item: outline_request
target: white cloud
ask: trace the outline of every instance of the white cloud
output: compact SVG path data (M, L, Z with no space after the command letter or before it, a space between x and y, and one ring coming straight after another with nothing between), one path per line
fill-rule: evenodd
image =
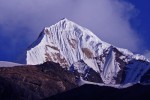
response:
M143 55L148 59L150 60L150 51L148 50L146 50Z
M30 42L38 36L43 27L52 25L61 19L65 17L91 30L98 36L103 40L112 44L120 47L127 48L133 51L137 51L140 45L141 40L138 37L135 30L133 30L130 24L130 19L134 17L133 13L135 14L136 9L135 11L134 5L131 4L122 0L10 0L1 0L0 3L0 25L4 27L8 31L8 30L13 31L13 30L21 27L25 27L30 30L25 35L25 37L29 37ZM0 35L12 36L20 34L22 32L16 33L9 34L12 32L6 32L8 33L1 33ZM18 37L18 41L20 41L19 39Z

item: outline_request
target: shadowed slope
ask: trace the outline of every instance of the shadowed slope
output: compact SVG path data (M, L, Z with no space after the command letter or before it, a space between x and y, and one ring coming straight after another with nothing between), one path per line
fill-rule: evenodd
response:
M86 84L88 85L84 85L80 87L70 90L61 94L58 94L49 98L43 99L46 100L62 100L63 97L63 100L72 100L70 99L79 100L148 100L150 97L150 85L145 86L143 85L137 84L133 86L123 89L119 89L110 87L107 87L103 86L103 87L95 85L90 85Z

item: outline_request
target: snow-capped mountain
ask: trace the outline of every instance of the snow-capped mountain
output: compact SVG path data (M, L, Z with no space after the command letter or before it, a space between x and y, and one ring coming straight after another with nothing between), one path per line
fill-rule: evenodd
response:
M31 46L27 52L27 64L39 64L50 60L60 63L63 67L67 67L78 61L82 59L86 59L95 57L102 54L103 50L104 50L110 46L110 44L108 44L102 41L90 31L87 29L83 28L80 26L66 19L64 19L54 25L50 26L52 27L47 27L43 30L39 36L39 37Z
M109 84L118 84L135 83L140 82L140 81L144 76L149 77L149 74L144 74L150 70L150 63L144 56L140 55L135 55L131 52L126 49L119 48L112 45L101 40L93 33L89 30L80 26L77 24L67 19L63 19L57 23L56 24L49 27L45 27L43 31L40 34L37 40L28 48L27 52L27 56L26 60L27 64L35 65L36 64L41 64L47 61L52 61L60 64L63 68L67 68L71 71L77 71L81 74L80 75L83 80L88 81ZM142 83L143 82L146 83L147 81L145 82L143 79Z

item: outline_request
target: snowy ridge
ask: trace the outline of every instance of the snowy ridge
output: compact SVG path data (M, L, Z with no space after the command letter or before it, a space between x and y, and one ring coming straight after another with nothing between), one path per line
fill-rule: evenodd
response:
M142 77L150 68L150 62L144 56L137 54L135 55L131 52L126 49L119 48L112 45L101 40L93 33L89 30L80 26L77 24L65 18L60 21L54 25L53 25L49 27L45 27L43 31L41 33L36 41L28 48L26 61L28 65L29 64L33 65L37 64L41 64L47 61L52 61L60 64L62 67L70 69L71 71L75 70L79 72L85 81L97 82L107 84L107 85L112 84L124 84L138 82L140 81ZM99 75L100 80L97 79L89 75Z
M117 88L121 88L120 89L129 87L137 83L128 83L124 85L120 84L110 84L98 83L86 81L81 78L80 77L80 81L77 83L81 86L85 84L89 84L101 86L105 86Z
M150 63L146 61L139 59L141 60L137 60L131 56L131 57L127 55L127 56L125 55L116 48L112 47L111 46L108 50L104 51L105 52L101 55L92 59L88 59L88 64L86 60L77 62L78 63L73 64L74 68L74 70L78 70L76 71L81 72L83 73L81 73L84 79L85 78L87 77L87 74L91 74L92 73L88 72L88 69L91 68L97 73L99 73L100 78L102 79L102 83L104 83L108 85L122 84L135 83L139 83L144 74L150 70ZM86 72L86 74L84 73L83 72Z
M134 54L130 51L126 49L116 47L119 51L125 55L130 57L130 59L142 60L145 61L150 62L145 56L138 54Z
M0 61L0 67L12 67L21 65L23 64L20 64L12 62L4 61Z

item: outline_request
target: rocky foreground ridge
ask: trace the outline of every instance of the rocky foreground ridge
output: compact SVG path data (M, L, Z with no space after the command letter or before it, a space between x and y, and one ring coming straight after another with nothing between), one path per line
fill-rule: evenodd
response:
M1 67L0 70L0 100L38 100L47 97L49 97L58 93L60 93L69 90L78 86L76 82L76 75L62 68L59 64L51 62L46 62L46 63L39 65L30 65L24 66L6 67Z

